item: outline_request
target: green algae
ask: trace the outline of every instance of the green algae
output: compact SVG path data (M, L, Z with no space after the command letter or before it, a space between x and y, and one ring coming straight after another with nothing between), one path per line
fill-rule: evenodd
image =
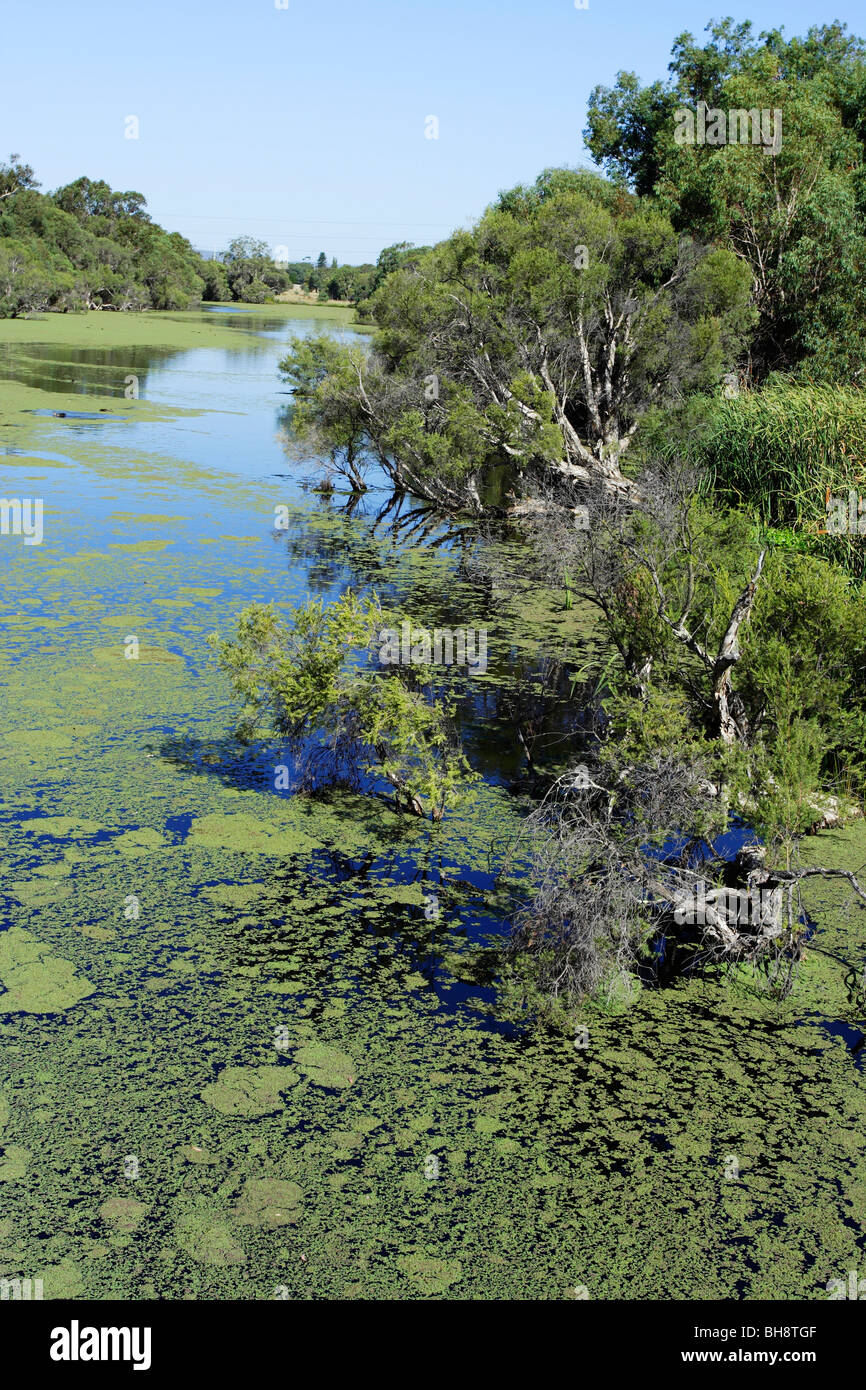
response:
M242 884L214 886L204 890L205 895L218 906L227 909L242 909L250 906L261 897L263 885L258 883L253 885Z
M108 520L149 525L167 525L187 522L190 517L155 513L135 512L111 512Z
M43 1299L48 1300L78 1299L83 1293L85 1288L85 1280L80 1264L70 1258L65 1258L56 1264L43 1269L37 1277L41 1278L43 1286Z
M52 879L41 878L27 881L12 881L9 886L9 892L22 903L34 907L46 906L55 903L59 903L69 896L71 888ZM33 871L38 873L39 869Z
M308 854L319 846L317 842L300 830L280 827L249 814L241 812L233 814L213 814L193 819L188 835L195 844L211 849L227 849L246 853L275 855Z
M131 857L147 854L165 848L168 842L160 832L146 828L126 831L113 841L113 847L122 854Z
M462 1267L459 1261L426 1256L416 1252L403 1258L398 1262L401 1269L409 1279L423 1295L427 1297L438 1294L443 1294L462 1277Z
M249 1178L246 1182L233 1214L239 1225L271 1228L295 1222L297 1218L295 1210L304 1195L300 1186L291 1180Z
M92 652L93 659L98 663L118 667L128 672L131 667L161 665L183 665L183 658L177 654L159 647L146 644L142 642L139 647L137 656L131 657L126 654L128 649L123 646L106 646L94 648Z
M0 1182L18 1182L25 1179L31 1155L29 1151L21 1146L12 1144L0 1151Z
M268 1065L255 1067L229 1067L224 1069L215 1082L205 1087L201 1094L204 1102L224 1115L250 1117L269 1114L283 1107L282 1094L298 1082L298 1073L287 1067Z
M101 1218L119 1231L128 1232L136 1230L140 1225L148 1209L146 1204L129 1197L109 1197L100 1205L99 1212Z
M89 981L77 975L72 963L51 953L50 949L29 932L19 927L12 927L0 937L0 980L6 988L0 996L0 1014L13 1012L36 1013L52 1013L68 1009L95 991Z
M351 1057L335 1048L316 1042L307 1045L296 1052L294 1058L295 1063L307 1077L317 1085L334 1089L343 1089L352 1085L355 1080L357 1068Z
M72 871L72 861L65 858L63 860L51 862L38 866L34 869L34 873L39 876L50 880L54 880L66 877L70 875Z
M160 553L174 543L167 540L150 539L137 542L109 542L109 549L126 552L146 554L153 553Z
M206 1167L213 1166L219 1163L219 1158L211 1153L200 1145L187 1145L181 1151L183 1156L189 1163Z
M210 1206L204 1198L198 1198L190 1209L179 1215L175 1227L175 1238L179 1247L192 1259L208 1265L243 1265L247 1258L243 1247L232 1232L228 1222L222 1219L220 1210Z
M13 731L6 731L1 736L3 741L24 753L69 749L74 748L74 739L67 734L54 730L30 730L20 729Z
M58 839L86 837L97 834L106 828L100 823L72 816L45 817L24 819L21 823L23 829L32 833Z

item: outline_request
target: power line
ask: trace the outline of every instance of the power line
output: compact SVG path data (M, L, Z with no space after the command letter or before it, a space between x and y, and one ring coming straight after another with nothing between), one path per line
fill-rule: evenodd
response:
M368 225L402 227L450 227L452 223L436 222L414 223L401 221L351 220L311 220L284 218L272 215L258 217L246 215L245 220L246 224L252 221L271 223L277 223L281 225L332 226L351 226ZM183 220L227 221L237 223L238 219L231 215L181 214L174 214L167 212L159 212L161 217Z

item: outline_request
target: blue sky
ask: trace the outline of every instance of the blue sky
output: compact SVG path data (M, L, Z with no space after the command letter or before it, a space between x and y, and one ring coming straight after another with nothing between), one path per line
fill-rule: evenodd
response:
M837 18L856 33L866 29L860 5L791 0L698 8L681 0L591 0L583 11L570 0L291 0L197 0L148 0L144 5L104 0L17 0L3 16L2 155L15 151L32 164L46 190L84 174L145 193L152 217L203 247L222 247L233 234L248 233L289 249L291 259L324 251L344 262L374 260L381 247L403 239L424 245L473 220L501 188L532 179L546 165L589 163L582 139L588 95L596 83L611 84L618 69L635 70L644 81L666 76L672 38L686 29L699 36L711 17L751 18L756 30L784 26L789 35ZM124 138L126 117L139 117L139 139ZM424 138L428 115L439 121L439 139Z

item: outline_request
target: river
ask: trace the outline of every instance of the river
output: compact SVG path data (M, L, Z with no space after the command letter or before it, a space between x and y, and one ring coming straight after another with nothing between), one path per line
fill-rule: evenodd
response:
M463 572L463 539L435 520L414 540L398 527L377 487L356 506L307 491L278 439L289 401L275 369L290 334L353 331L343 319L265 310L158 316L70 316L0 327L0 463L3 498L44 499L43 543L1 536L0 847L4 909L0 945L0 1277L42 1278L46 1298L813 1299L863 1263L863 1072L848 1053L847 966L866 949L866 923L830 888L817 908L824 950L809 953L793 997L779 1005L747 976L679 981L620 1012L588 1011L586 1037L534 1030L498 999L493 946L507 928L508 895L495 874L526 807L508 693L555 649L565 670L582 645L580 623L548 599L510 609ZM490 666L461 691L460 724L479 782L475 797L438 827L399 817L374 798L345 793L314 801L275 790L276 744L242 750L230 736L237 710L204 640L215 629L226 636L245 603L335 597L349 585L395 600L427 626L488 626ZM866 850L862 829L822 839L822 859L848 863ZM542 730L568 727L561 683L538 716Z

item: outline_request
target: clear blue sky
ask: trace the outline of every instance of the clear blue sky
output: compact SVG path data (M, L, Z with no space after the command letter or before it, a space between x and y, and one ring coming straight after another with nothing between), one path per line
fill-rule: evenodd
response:
M3 70L0 98L1 153L17 152L33 165L46 190L84 174L145 193L152 217L203 247L222 247L233 234L248 233L287 247L292 259L325 251L342 262L374 260L381 247L402 239L424 245L473 220L500 189L530 179L547 165L589 163L582 141L588 95L595 83L611 84L618 69L634 70L644 80L665 77L672 39L686 28L699 36L711 17L751 18L757 31L784 25L789 35L838 17L855 32L866 30L866 14L849 0L765 0L700 8L685 0L589 0L589 10L576 10L573 0L291 0L280 10L273 0L7 0L2 29ZM139 140L124 139L125 117L139 117ZM434 114L439 120L439 140L425 139L425 119Z

